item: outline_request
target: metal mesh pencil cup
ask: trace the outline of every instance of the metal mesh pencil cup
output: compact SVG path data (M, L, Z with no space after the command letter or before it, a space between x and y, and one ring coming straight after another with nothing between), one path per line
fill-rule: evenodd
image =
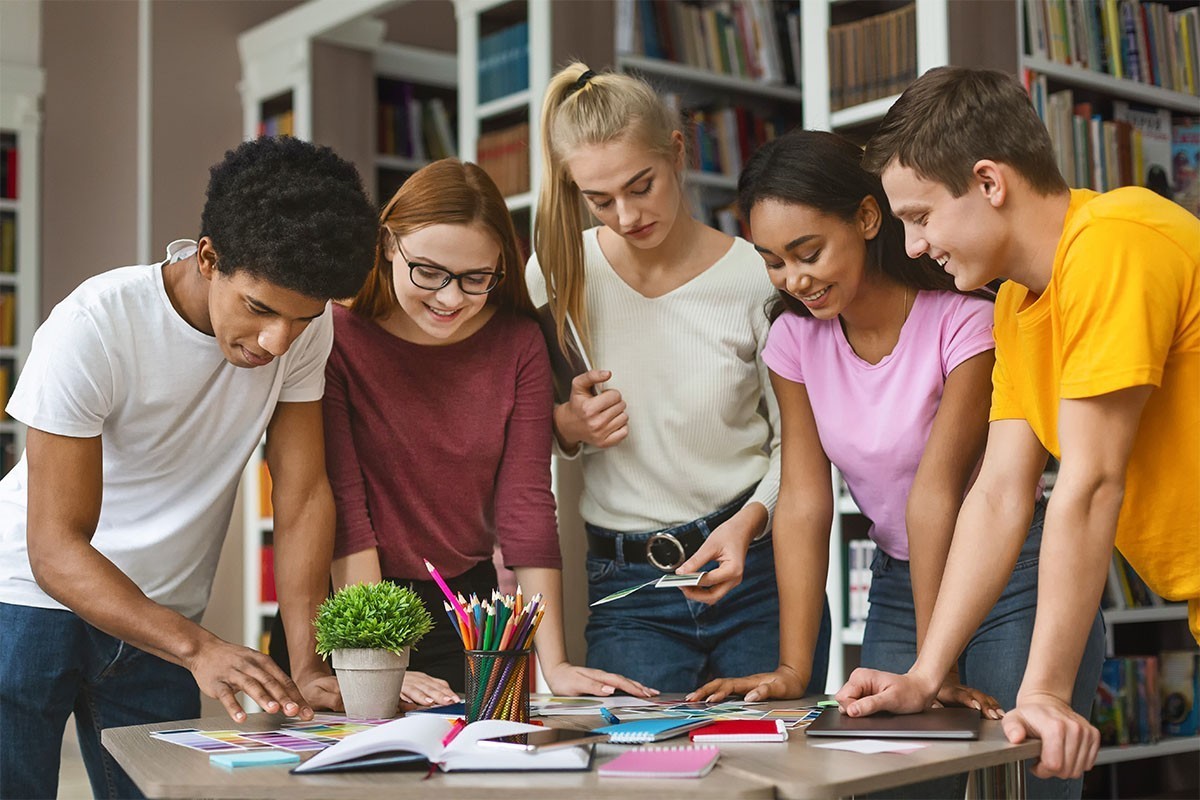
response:
M497 719L521 722L529 722L529 665L530 649L520 650L465 650L465 698L467 723L485 719Z

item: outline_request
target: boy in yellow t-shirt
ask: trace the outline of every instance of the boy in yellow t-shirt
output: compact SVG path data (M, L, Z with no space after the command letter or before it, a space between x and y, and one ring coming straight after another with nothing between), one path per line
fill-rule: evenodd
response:
M1019 84L1008 74L984 70L940 67L919 78L898 98L867 147L863 165L880 173L894 213L904 222L909 256L930 253L965 291L1007 277L996 302L994 392L988 441L981 472L962 506L935 611L917 661L905 676L857 669L837 698L852 716L883 710L913 712L927 707L969 637L997 599L1017 556L1033 509L1035 488L1049 452L1062 462L1046 516L1039 566L1039 599L1033 639L1017 702L1003 722L1011 742L1039 736L1044 742L1035 775L1075 778L1094 764L1099 733L1069 707L1071 688L1106 579L1113 543L1153 589L1171 601L1188 601L1191 632L1200 641L1200 221L1175 204L1142 188L1126 188L1106 193L1068 189L1056 167L1050 138Z

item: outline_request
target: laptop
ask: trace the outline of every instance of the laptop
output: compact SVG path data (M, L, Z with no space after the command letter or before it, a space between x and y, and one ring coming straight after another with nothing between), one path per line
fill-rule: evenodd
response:
M918 714L896 715L884 712L864 717L852 717L844 715L837 708L827 708L806 730L807 736L825 736L867 738L919 738L973 740L979 737L982 718L978 710L970 708L955 707L930 709Z

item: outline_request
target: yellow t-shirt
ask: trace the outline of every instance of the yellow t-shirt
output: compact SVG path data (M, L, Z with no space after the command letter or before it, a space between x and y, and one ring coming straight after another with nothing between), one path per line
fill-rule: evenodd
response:
M1188 601L1190 630L1200 643L1200 277L1200 221L1179 206L1142 188L1124 188L1102 194L1087 190L1073 190L1047 291L1030 302L1028 289L1011 281L1001 287L995 309L996 358L991 419L1025 419L1049 453L1059 457L1058 418L1060 400L1092 397L1135 386L1155 386L1144 408L1127 470L1125 495L1116 533L1116 547L1152 589L1170 601Z

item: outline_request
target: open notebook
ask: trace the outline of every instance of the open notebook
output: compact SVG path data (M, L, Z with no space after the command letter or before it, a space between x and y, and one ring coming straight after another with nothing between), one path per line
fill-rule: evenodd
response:
M377 768L386 763L401 765L423 760L437 765L443 771L490 771L585 770L590 768L592 749L590 745L532 752L503 750L481 747L476 743L481 739L545 730L538 726L499 720L484 720L467 725L446 747L441 744L453 727L453 721L445 717L425 714L409 716L347 737L337 744L325 749L291 771L298 774L339 771L358 768Z

